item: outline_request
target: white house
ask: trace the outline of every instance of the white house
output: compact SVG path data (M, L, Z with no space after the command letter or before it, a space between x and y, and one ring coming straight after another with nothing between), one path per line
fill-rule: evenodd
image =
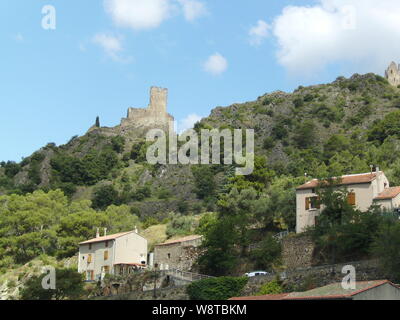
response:
M377 171L368 173L341 176L339 186L345 186L349 192L347 201L361 211L366 211L372 204L376 204L388 210L393 210L400 207L400 187L390 188L388 180L383 172L377 169ZM314 179L296 188L296 233L302 233L307 227L314 226L317 218L321 211L321 207L318 203L318 196L316 190L320 183L318 179Z
M78 272L85 273L87 281L91 281L103 279L104 275L108 273L121 275L131 273L138 269L145 268L147 264L147 240L138 234L136 229L135 231L125 232L111 235L107 235L100 237L98 232L95 238L79 243Z

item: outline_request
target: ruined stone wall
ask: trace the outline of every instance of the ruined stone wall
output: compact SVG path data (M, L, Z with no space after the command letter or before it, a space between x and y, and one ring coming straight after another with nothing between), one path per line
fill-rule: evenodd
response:
M134 127L159 128L165 130L169 130L170 123L174 121L173 117L167 113L167 108L168 90L163 88L153 87L150 90L150 105L146 108L129 108L128 110L127 117L121 120L121 128Z
M311 237L304 235L297 235L295 236L290 236L283 239L282 244L282 255L283 263L287 270L291 270L299 268L306 268L312 266L313 256L315 247Z
M156 300L189 300L189 296L186 292L186 286L181 287L161 289L159 287L156 291ZM154 300L153 294L154 294L152 290L148 291L138 291L122 294L107 296L97 297L93 300Z
M391 85L395 86L399 86L400 84L400 72L399 68L395 62L392 62L389 66L387 70L385 72L385 77Z
M345 276L342 272L342 268L347 265L351 265L355 267L357 281L368 281L385 279L385 275L379 269L377 260L365 260L367 261L349 262L340 264L320 266L286 271L280 275L284 285L287 288L291 288L295 291L300 291L309 290L318 287L324 286L333 283L341 282ZM273 281L276 277L276 275L269 275L250 278L248 283L241 294L247 296L251 296L257 294L263 284Z
M154 263L158 264L160 268L169 269L177 269L183 271L191 271L194 264L198 257L200 253L200 249L198 247L201 243L201 239L195 239L195 240L172 244L166 245L160 245L155 247L154 252Z

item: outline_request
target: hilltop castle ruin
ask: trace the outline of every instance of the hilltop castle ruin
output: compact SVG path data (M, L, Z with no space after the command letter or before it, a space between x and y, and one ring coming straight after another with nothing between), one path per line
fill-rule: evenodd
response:
M167 111L168 89L156 87L151 87L150 92L150 103L147 108L129 108L127 113L127 117L122 119L120 126L122 130L124 130L132 127L139 128L152 128L169 129L170 124L173 123L174 119Z
M145 136L150 129L160 129L166 132L174 129L174 117L167 113L168 89L156 87L151 87L150 92L150 103L147 108L128 108L127 114L126 118L122 118L120 124L115 127L100 127L100 121L98 116L96 119L96 123L87 132L96 132L108 136L122 135L125 136Z
M389 66L387 70L385 72L385 77L391 85L396 86L396 87L400 85L400 65L398 65L394 62L392 62Z

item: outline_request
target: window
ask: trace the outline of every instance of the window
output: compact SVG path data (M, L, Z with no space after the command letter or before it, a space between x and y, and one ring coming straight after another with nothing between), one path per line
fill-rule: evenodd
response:
M105 246L107 249L109 245L108 241L105 241Z
M87 262L90 263L92 262L92 256L90 253L88 256Z
M308 210L316 209L320 209L320 198L316 196L314 197L307 197L305 200L305 209Z
M356 196L354 192L352 192L348 194L347 199L349 205L351 205L355 206L356 204Z
M86 276L86 280L94 280L94 271L92 270L88 270Z
M108 260L109 255L108 254L108 250L107 250L105 251L104 252L104 260Z
M89 250L93 249L92 248L92 244L89 244Z
M109 266L104 266L103 268L105 274L106 272L106 274L110 272L110 267Z
M170 259L171 258L171 254L169 252L168 254L168 259Z

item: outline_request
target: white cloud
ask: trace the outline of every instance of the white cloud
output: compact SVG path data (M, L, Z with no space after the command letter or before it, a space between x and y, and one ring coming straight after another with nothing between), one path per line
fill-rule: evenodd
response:
M110 14L113 20L118 26L131 28L135 30L156 28L165 20L169 17L172 9L170 0L105 0L104 2L106 11Z
M92 42L100 46L109 57L118 62L125 62L125 63L130 61L130 58L125 58L121 56L121 54L123 50L122 42L122 38L119 36L115 36L110 34L102 33L98 33L93 37Z
M202 118L202 117L196 114L190 114L185 118L179 121L177 125L178 127L178 131L177 132L181 133L185 131L186 130L191 129L194 127L195 123L199 122Z
M104 6L106 11L111 17L114 22L117 26L131 28L135 30L141 30L157 28L166 20L176 14L182 13L187 21L192 21L206 14L207 10L205 5L203 2L196 0L104 0Z
M210 56L204 64L204 69L205 71L214 75L219 75L226 71L228 66L228 63L225 57L218 53L214 53L216 54Z
M281 13L273 22L273 34L277 41L278 47L277 57L280 64L293 73L316 72L330 64L348 62L359 65L362 70L380 72L393 60L400 61L400 2L396 0L380 0L378 6L375 0L319 0L315 6L286 6Z
M204 3L196 0L178 0L182 7L183 13L186 20L191 22L200 17L204 15L208 12Z
M263 40L269 36L269 29L271 28L269 24L268 24L263 20L259 20L255 26L251 27L249 31L250 43L255 46L258 46L262 44Z

